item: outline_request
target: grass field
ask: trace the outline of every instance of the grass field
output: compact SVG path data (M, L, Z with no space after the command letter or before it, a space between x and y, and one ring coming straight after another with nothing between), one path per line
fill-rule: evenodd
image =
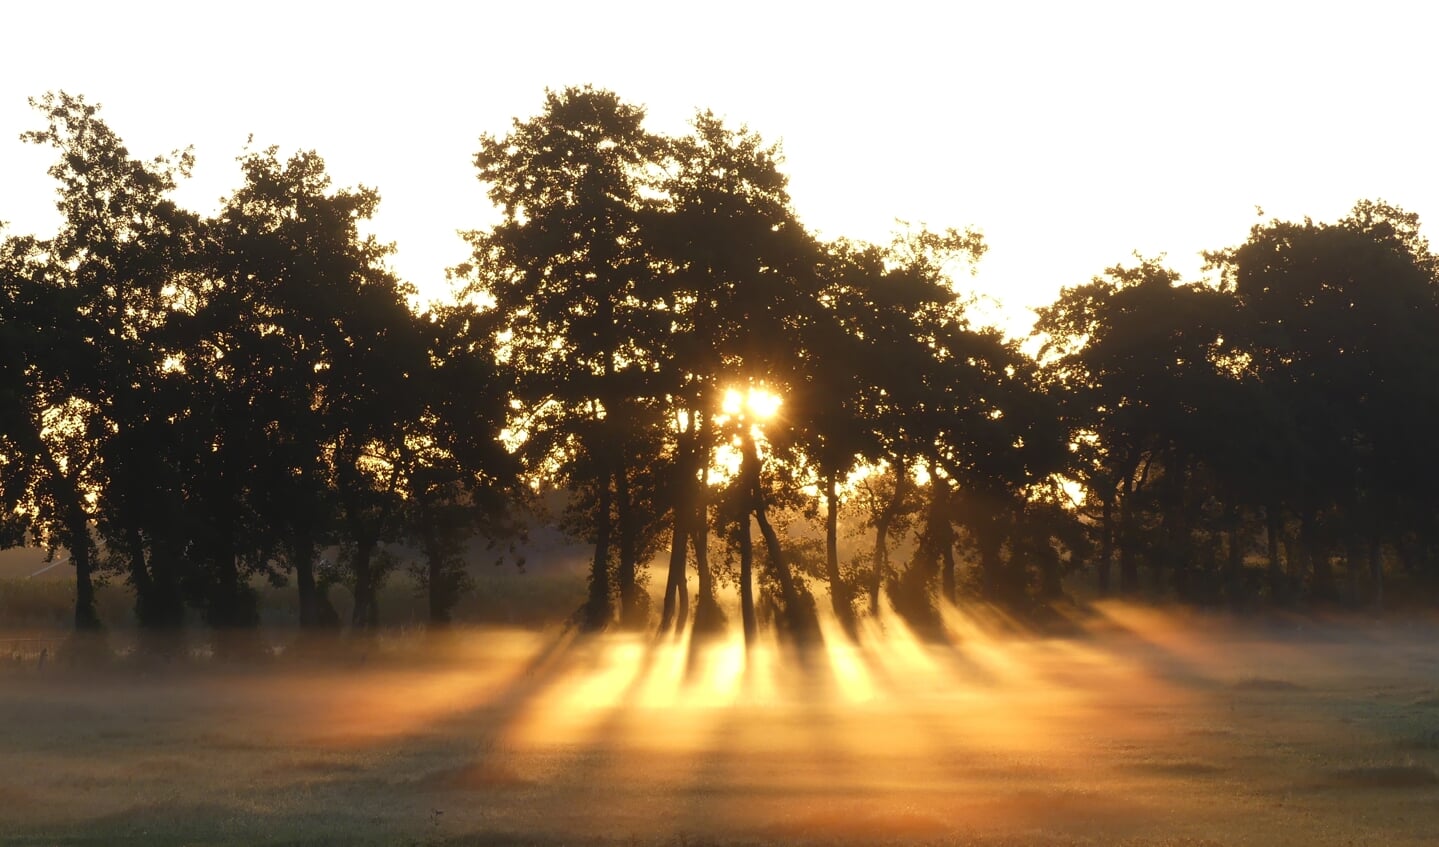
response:
M0 674L0 845L228 844L663 845L739 844L1134 845L1430 845L1439 843L1439 624L1416 620L1375 622L1294 620L1247 623L1108 605L1070 639L1033 639L1004 634L995 620L949 615L950 644L921 644L896 625L867 628L860 643L797 653L768 644L746 655L734 641L700 647L617 635L582 641L553 631L467 629L441 639L413 632L376 641L316 645L246 662L72 659L74 644L10 660Z

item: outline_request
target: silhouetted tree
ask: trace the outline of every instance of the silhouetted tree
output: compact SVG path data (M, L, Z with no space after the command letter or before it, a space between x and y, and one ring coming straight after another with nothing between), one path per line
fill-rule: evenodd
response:
M1218 368L1233 344L1224 334L1232 327L1233 298L1224 292L1198 284L1181 285L1176 274L1154 261L1145 260L1133 267L1116 266L1087 285L1066 289L1055 305L1042 310L1035 330L1047 336L1042 355L1054 356L1048 365L1051 376L1063 390L1064 413L1079 455L1073 470L1099 508L1100 588L1107 591L1111 551L1118 550L1121 590L1128 592L1138 588L1139 563L1146 553L1156 567L1170 566L1179 596L1187 596L1191 549L1187 535L1190 514L1185 476L1192 467L1199 440L1217 407L1207 401L1232 378ZM1157 499L1165 543L1144 545L1140 501L1147 494Z
M426 409L411 440L414 467L409 476L405 535L420 549L425 563L419 574L421 587L426 591L431 624L448 624L453 608L470 585L465 553L471 538L480 534L491 547L512 542L523 536L515 505L522 496L516 475L519 467L499 439L506 420L507 376L496 364L494 345L498 314L463 303L434 307L419 319L426 338L430 366L417 376Z
M694 529L704 517L706 493L703 483L721 434L739 439L752 462L731 520L740 521L742 618L753 622L753 597L745 563L750 515L758 520L777 582L782 590L790 625L804 631L805 606L776 533L769 531L758 451L748 430L723 429L714 422L726 392L760 387L786 397L797 394L804 327L819 317L816 302L818 247L797 220L788 197L786 178L779 169L779 150L746 128L732 129L708 112L696 116L691 133L670 144L671 173L662 185L667 202L654 236L667 273L655 279L653 302L659 305L666 332L657 353L670 418L685 421L675 440L673 475L676 487L670 570L667 576L665 620L674 615L684 589L683 550L685 537L701 541ZM704 630L718 617L706 561L701 561L696 623ZM768 437L784 424L778 421L764 425Z
M1317 596L1334 599L1338 593L1330 563L1335 546L1347 551L1353 578L1366 571L1375 604L1383 600L1383 543L1404 533L1403 518L1415 515L1411 504L1434 502L1426 482L1436 466L1435 441L1422 432L1439 404L1435 391L1436 341L1435 261L1413 215L1380 202L1363 201L1339 224L1272 222L1254 227L1246 244L1213 255L1249 315L1250 332L1244 340L1258 381L1292 416L1292 475L1286 479L1284 503L1299 521L1300 547Z
M137 595L137 612L144 625L178 625L181 615L170 521L176 509L173 488L154 483L165 475L166 416L175 399L168 384L176 381L170 353L169 323L186 296L184 281L195 218L177 207L168 196L192 165L189 152L147 162L134 158L98 114L98 107L63 91L30 101L45 117L46 127L23 135L24 140L53 147L59 156L49 172L57 182L61 228L52 239L28 242L22 251L45 267L20 278L50 291L24 292L10 302L33 309L24 318L36 327L54 324L45 349L31 347L26 418L39 442L31 442L49 503L35 514L53 512L58 521L40 518L51 543L66 547L77 570L76 625L82 629L96 626L91 583L97 552L89 525L94 521L124 566Z
M621 444L628 437L632 405L651 366L651 321L641 288L654 271L644 232L657 139L643 128L643 109L623 103L612 93L587 87L548 92L542 114L516 123L507 137L484 136L475 159L480 178L504 217L492 230L468 234L474 250L475 287L493 298L504 321L502 358L516 372L515 429L524 439L521 451L531 471L566 478L593 494L594 507L586 513L595 550L584 622L590 630L605 627L613 616L610 563L615 523L624 533L631 524L628 499L615 497L616 480L626 473ZM623 585L621 593L632 597L633 585Z
M391 248L359 233L358 223L372 215L379 198L371 189L332 190L321 158L309 151L282 160L274 147L241 158L246 183L231 197L212 228L215 286L203 302L198 342L214 400L225 407L215 454L203 476L211 496L205 497L218 621L229 620L227 593L247 591L246 569L263 568L273 552L296 572L302 626L317 624L319 603L314 567L320 546L344 544L355 597L353 624L365 628L378 622L375 594L383 577L374 564L378 545L399 535L401 498L413 451L407 440L420 424L425 396L417 389L430 365L418 321L404 301L409 291L382 264Z

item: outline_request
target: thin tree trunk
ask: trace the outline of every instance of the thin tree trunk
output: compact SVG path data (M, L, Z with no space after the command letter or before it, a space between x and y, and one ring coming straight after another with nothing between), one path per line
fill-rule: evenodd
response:
M957 589L956 564L954 554L954 540L951 533L948 542L940 548L943 601L953 604L958 602Z
M1040 562L1040 575L1041 579L1040 590L1041 598L1048 602L1058 600L1064 596L1062 577L1063 560L1059 554L1051 549L1042 551ZM1071 550L1071 567L1080 568L1084 566L1082 556Z
M1194 600L1194 588L1191 583L1191 550L1183 497L1183 483L1185 470L1179 459L1177 449L1172 447L1166 451L1164 476L1161 481L1164 504L1162 520L1168 562L1172 570L1172 578L1176 597L1181 601Z
M740 580L741 610L744 636L746 647L753 646L757 638L757 623L753 583L753 548L750 525L751 517L747 511L741 514L737 530L740 558Z
M358 630L375 629L380 625L377 595L381 575L374 573L373 562L374 552L378 548L383 530L390 518L392 500L398 488L401 462L396 460L392 465L378 514L366 514L353 500L347 512L356 543L355 555L352 561L355 578L354 606L352 612L352 627Z
M714 576L708 558L708 535L709 525L707 500L708 480L708 457L702 457L699 484L695 491L695 500L692 511L691 538L696 560L698 579L694 625L695 632L707 634L720 631L725 626L725 616L719 605L715 591ZM681 610L688 597L686 593L681 595Z
M372 533L367 533L364 537L357 539L355 552L352 561L352 571L355 577L354 590L354 601L351 624L353 629L358 631L376 628L379 622L376 580L372 566L374 552L378 545L378 538Z
M631 498L628 468L622 461L614 474L616 490L615 494L619 529L619 542L618 583L620 598L620 619L626 627L642 626L644 622L638 619L640 614L638 603L636 576L637 558L633 504Z
M61 470L53 455L41 445L38 435L34 439L36 450L52 483L52 490L63 510L66 536L65 544L76 570L76 597L74 611L74 626L79 631L99 630L100 624L96 610L93 580L92 542L89 530L89 523L77 482Z
M659 633L680 632L687 622L685 614L677 614L681 595L687 580L685 570L689 532L686 525L689 521L689 516L684 506L678 501L684 498L680 494L675 505L672 509L671 526L671 544L666 587Z
M319 625L319 604L314 569L316 555L315 546L308 532L300 532L293 541L294 562L299 606L299 625L305 629L312 629Z
M1284 575L1283 566L1280 556L1280 545L1282 530L1280 509L1276 504L1270 504L1265 507L1267 554L1268 558L1268 571L1271 599L1275 601L1282 601L1281 595L1284 591Z
M997 518L992 517L976 522L975 539L980 561L981 592L985 598L992 601L1013 599L1006 596L1006 587L1002 579L1003 561L1001 551L1003 544L1003 537Z
M671 510L671 546L660 628L659 632L683 631L688 612L677 614L682 596L687 595L686 558L692 518L690 506L695 480L691 462L694 447L687 443L693 426L691 415L687 426L680 434L674 469L674 500Z
M1244 547L1242 539L1243 521L1243 510L1236 501L1230 508L1230 522L1227 535L1227 555L1225 577L1225 591L1230 602L1240 601L1243 588L1243 561Z
M151 592L154 599L154 613L157 626L169 630L179 629L184 623L185 612L183 596L179 582L179 557L175 552L174 543L166 537L152 538L149 561L151 582Z
M1125 474L1123 484L1123 497L1120 504L1120 536L1119 540L1120 588L1121 595L1130 595L1138 589L1138 571L1133 549L1134 543L1132 523L1132 498L1134 491L1132 471Z
M444 557L433 550L427 554L427 578L428 622L432 628L445 628L451 623L451 608L453 604L454 592L448 584L450 577L446 572Z
M1108 596L1112 590L1111 579L1111 571L1113 560L1115 535L1113 517L1114 486L1106 480L1104 487L1104 493L1101 506L1101 522L1100 557L1097 567L1098 589L1101 596Z
M1288 531L1287 527L1280 533L1280 542L1282 547L1286 573L1290 578L1290 585L1291 589L1302 585L1309 567L1308 561L1304 551L1294 533Z
M441 520L436 511L444 507L437 505L438 498L429 490L421 490L414 495L422 547L426 563L427 615L429 627L434 630L442 630L450 625L452 617L452 610L458 599L457 582L449 566L452 561L448 556L445 543L441 536L440 524Z
M757 449L751 434L746 430L742 435L742 443L744 474L752 510L766 546L771 569L780 587L785 622L793 635L801 638L807 635L808 616L802 605L791 568L784 554L777 535L767 519L767 505L764 498Z
M1334 597L1333 569L1329 560L1328 551L1322 549L1315 526L1316 517L1313 510L1309 509L1301 516L1300 535L1300 542L1307 564L1307 569L1312 578L1312 590L1315 596L1324 601L1332 601Z
M129 522L124 531L125 546L129 563L130 580L135 592L135 610L137 622L143 628L147 629L159 626L161 611L157 606L157 600L154 583L151 578L142 535L133 522Z
M837 473L832 471L827 477L825 490L826 506L826 569L833 611L846 633L853 638L857 633L850 586L844 582L839 568L838 545L838 510Z
M72 514L68 531L72 539L71 555L76 571L76 596L74 621L76 629L80 631L97 631L101 626L95 606L95 597L92 572L93 567L88 527L88 523L82 513L78 518Z
M584 628L589 631L599 631L608 626L613 613L610 595L609 558L612 501L611 496L611 474L607 472L599 479L598 500L596 515L596 543L590 578L590 590L584 616Z
M800 598L792 571L784 554L777 534L767 519L766 507L761 500L757 505L754 515L764 541L770 566L780 586L784 609L785 622L789 627L792 633L798 636L803 635L807 621L807 616Z
M890 529L902 505L908 479L907 468L902 458L897 458L894 470L895 480L891 498L876 522L875 543L872 559L873 564L870 588L870 611L872 615L878 615L881 587L887 574L889 562L888 539Z
M957 582L953 553L954 541L953 528L949 518L949 491L947 483L937 474L937 465L931 461L929 470L931 482L931 502L927 533L940 567L941 602L954 603L956 598Z

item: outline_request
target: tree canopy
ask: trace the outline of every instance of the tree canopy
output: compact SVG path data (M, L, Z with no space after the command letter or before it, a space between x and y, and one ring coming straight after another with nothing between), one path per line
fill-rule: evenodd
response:
M535 493L563 491L557 525L590 547L587 598L573 620L591 631L616 626L709 632L725 624L721 588L736 588L739 624L751 640L767 618L796 641L815 638L826 614L854 635L861 617L896 611L921 630L940 626L944 604L985 602L1036 615L1067 591L1142 593L1200 603L1381 602L1394 579L1425 597L1439 587L1439 502L1431 491L1439 454L1427 431L1439 404L1439 266L1412 213L1370 200L1336 223L1265 221L1242 244L1210 252L1207 277L1186 282L1159 259L1139 258L1065 290L1039 313L1030 347L972 321L962 277L986 252L979 230L902 225L889 245L816 237L793 208L779 146L703 110L679 136L651 132L643 108L593 86L548 91L538 113L479 141L474 165L499 221L467 234L450 297L427 305L388 266L393 247L366 233L379 193L333 186L319 153L248 148L239 158L241 183L210 217L182 209L172 196L194 163L190 151L137 159L84 98L56 92L33 101L42 125L23 139L52 149L61 228L49 237L8 234L0 244L0 543L38 545L74 565L77 627L98 627L93 586L113 574L134 589L136 619L148 629L175 629L193 613L215 628L241 632L257 624L256 580L295 584L302 628L338 623L327 591L346 585L358 631L379 625L378 591L403 555L435 625L445 624L470 583L471 539L511 545L540 519Z

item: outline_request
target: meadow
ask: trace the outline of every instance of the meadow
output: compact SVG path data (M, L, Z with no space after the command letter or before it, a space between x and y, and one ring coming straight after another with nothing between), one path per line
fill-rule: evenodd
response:
M444 634L396 628L377 638L285 643L282 628L261 630L266 647L239 661L173 651L167 658L63 642L43 655L13 647L0 675L0 845L424 844L429 845L633 845L884 844L965 845L1429 845L1439 839L1439 622L1415 617L1372 620L1274 616L1259 621L1102 603L1076 617L1071 635L1041 638L1017 632L998 612L947 612L944 643L923 643L892 618L868 622L854 644L831 628L825 647L799 650L768 642L746 652L737 638L702 644L617 634L584 638L553 628L463 627Z

